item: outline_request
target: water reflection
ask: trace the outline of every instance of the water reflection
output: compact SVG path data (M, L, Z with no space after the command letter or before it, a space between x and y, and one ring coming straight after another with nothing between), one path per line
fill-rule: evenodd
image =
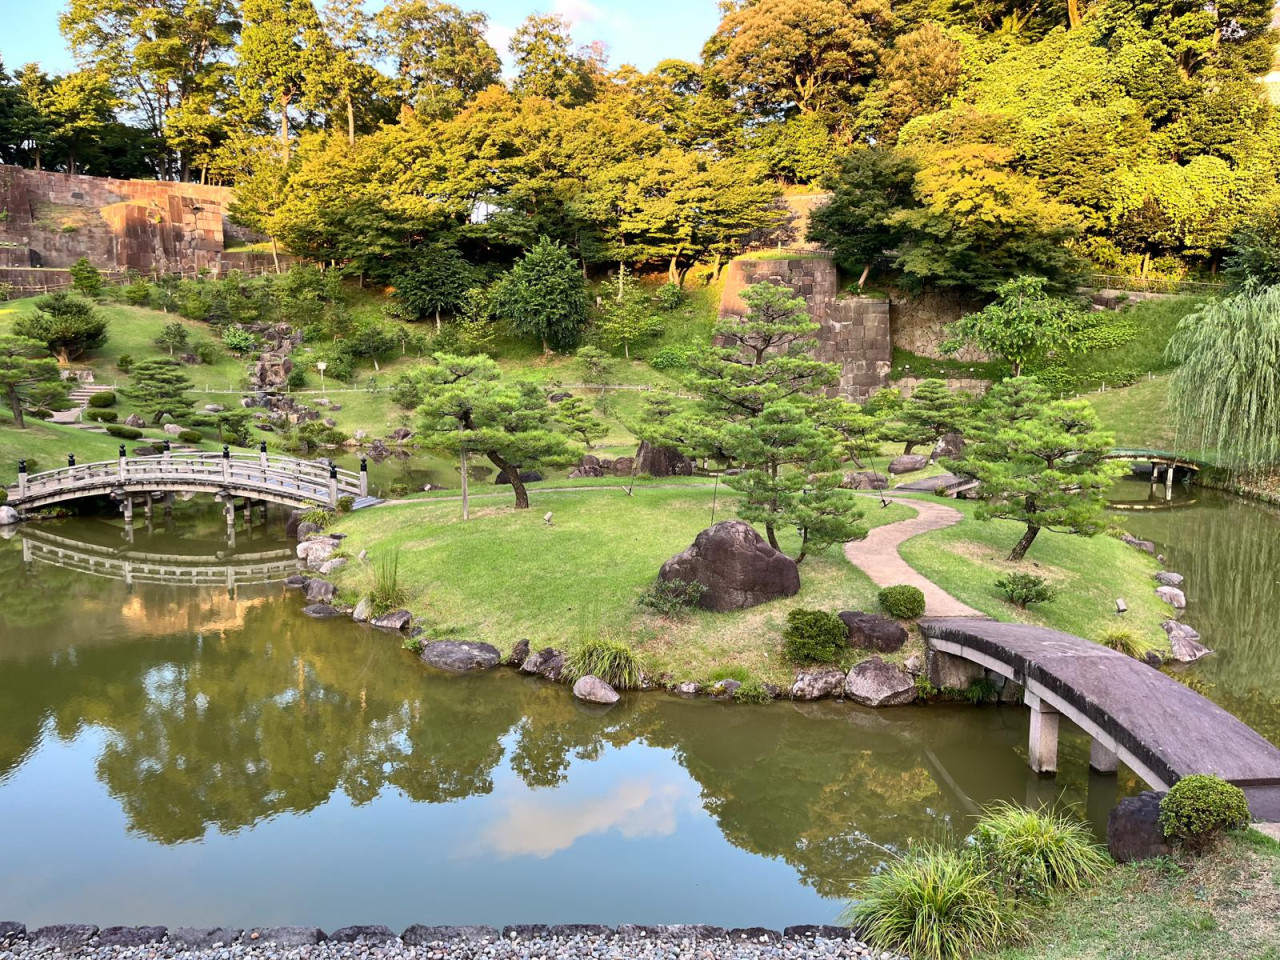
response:
M153 921L159 903L168 922L335 922L332 905L368 904L353 920L396 923L529 920L787 922L831 919L851 877L863 874L909 840L965 831L971 815L992 799L1087 800L1087 740L1064 736L1060 779L1041 782L1025 766L1026 717L1023 710L943 706L876 711L829 703L744 707L657 695L630 695L604 715L577 703L562 688L504 671L481 677L442 677L420 664L389 635L344 622L311 622L277 586L225 591L115 582L45 565L28 574L17 541L0 547L0 822L23 824L7 834L0 900L32 920L54 914L115 922ZM306 899L278 901L279 859L307 862ZM106 874L120 883L106 898L119 912L99 918L85 912ZM66 815L90 838L91 852L65 841ZM594 885L601 858L628 874ZM65 812L55 817L36 798L57 794ZM175 902L187 882L199 888L192 904ZM424 870L435 892L424 904ZM538 905L531 916L512 905Z

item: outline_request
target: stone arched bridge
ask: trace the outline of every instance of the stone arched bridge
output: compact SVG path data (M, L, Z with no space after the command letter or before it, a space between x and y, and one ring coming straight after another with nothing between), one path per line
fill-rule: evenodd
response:
M360 472L341 469L332 464L258 453L233 453L225 448L222 453L168 453L147 457L128 457L122 446L118 460L72 465L29 475L24 461L20 461L17 483L7 489L7 504L20 512L85 497L110 496L132 502L130 498L158 493L212 493L226 500L237 498L266 501L302 508L315 505L336 507L341 497L353 497L356 509L376 502L367 496L367 471L363 463Z

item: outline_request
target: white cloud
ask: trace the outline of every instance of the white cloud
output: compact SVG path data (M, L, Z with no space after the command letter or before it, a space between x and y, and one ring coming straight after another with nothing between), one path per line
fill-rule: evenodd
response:
M552 12L565 17L573 24L586 24L598 22L602 19L602 12L589 0L554 0L552 7Z

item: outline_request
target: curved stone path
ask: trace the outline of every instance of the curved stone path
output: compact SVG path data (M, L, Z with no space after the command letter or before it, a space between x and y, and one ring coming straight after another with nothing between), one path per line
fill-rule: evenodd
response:
M915 570L901 557L898 548L905 541L919 535L954 525L963 519L963 515L953 508L929 501L886 496L892 502L906 504L918 512L914 518L873 528L864 540L851 542L844 547L846 557L880 587L904 584L918 587L925 596L927 617L986 617L982 613L964 604Z

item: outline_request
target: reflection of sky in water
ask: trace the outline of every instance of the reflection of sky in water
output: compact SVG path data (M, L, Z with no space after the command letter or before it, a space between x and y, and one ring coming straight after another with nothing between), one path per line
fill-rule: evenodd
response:
M337 792L305 815L281 814L227 836L210 827L200 842L164 845L128 831L122 808L95 776L95 764L110 738L93 727L66 743L47 730L37 751L0 786L0 824L4 825L4 859L0 866L0 910L32 924L66 922L183 925L297 923L332 928L349 923L386 923L398 930L412 923L623 922L706 922L740 925L830 922L841 907L801 884L793 867L734 847L698 803L698 788L669 751L638 744L605 748L597 760L573 760L562 786L529 790L504 762L494 773L494 792L446 804L415 803L392 787L361 807Z

